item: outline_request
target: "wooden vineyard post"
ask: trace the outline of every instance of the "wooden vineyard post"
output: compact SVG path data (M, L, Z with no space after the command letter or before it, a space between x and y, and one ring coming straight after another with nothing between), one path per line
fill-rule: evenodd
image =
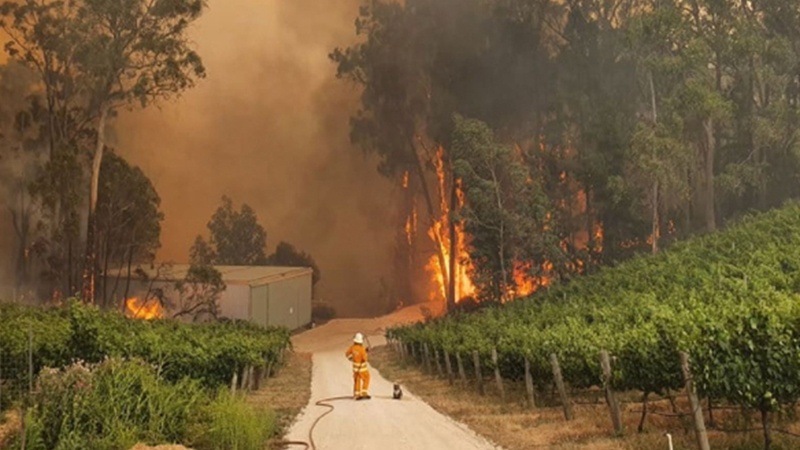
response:
M424 352L424 368L427 373L431 373L430 357L429 348L427 343L426 342L423 346Z
M461 356L462 355L458 352L456 353L457 367L463 386L467 384L467 379L465 370Z
M573 419L572 406L567 394L562 375L557 356L554 352L550 356L553 375L562 402L565 418L568 422Z
M267 365L266 371L265 374L265 378L268 379L272 376L272 370L273 362L274 361L270 360Z
M412 360L416 365L417 361L417 358L416 351L415 347L413 343L410 344Z
M524 360L525 370L525 382L527 394L527 398L530 409L536 407L534 391L533 380L530 369L530 359L526 356Z
M623 427L619 405L612 386L613 376L610 359L610 354L604 350L600 354L601 364L603 375L603 385L607 404L608 404L615 433L617 436L621 436L623 432Z
M242 371L241 385L240 386L241 390L245 392L249 390L249 366L245 366Z
M481 371L479 353L476 349L472 353L473 359L473 363L475 372L477 389L480 395L485 395L485 390L483 382L483 379Z
M436 364L437 369L437 373L439 377L443 377L443 370L439 356L439 350L435 348L434 351L434 356Z
M710 450L710 447L704 422L703 412L695 390L689 364L689 355L683 351L679 353L685 387L689 400L694 422L694 426L698 443L700 450Z
M231 394L235 394L238 380L238 375L237 371L234 370L231 380Z
M492 362L494 366L494 372L495 378L502 402L506 401L505 400L505 394L502 377L501 376L498 361L498 355L497 350L494 346L492 349Z
M452 385L454 384L454 380L451 361L450 360L450 356L448 351L444 349L445 366L447 374L448 382L451 386Z
M260 388L261 383L263 375L263 366L259 366L254 368L253 381L252 379L253 386L253 390L257 392Z

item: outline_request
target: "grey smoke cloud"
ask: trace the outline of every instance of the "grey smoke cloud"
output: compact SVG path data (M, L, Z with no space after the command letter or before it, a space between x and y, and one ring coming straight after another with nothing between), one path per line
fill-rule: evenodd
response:
M162 234L161 260L185 261L195 236L206 231L205 225L223 195L230 195L238 205L243 201L254 207L267 231L269 247L284 239L313 255L323 271L319 296L332 302L341 314L354 315L374 312L380 277L391 278L391 249L395 232L388 205L397 188L376 173L376 162L350 145L348 119L359 103L356 88L334 78L335 68L326 56L334 47L346 45L355 39L353 24L360 0L325 2L306 0L210 0L208 11L194 27L192 36L208 70L208 77L177 101L164 104L162 108L124 114L115 127L119 153L144 169L158 189L166 217Z

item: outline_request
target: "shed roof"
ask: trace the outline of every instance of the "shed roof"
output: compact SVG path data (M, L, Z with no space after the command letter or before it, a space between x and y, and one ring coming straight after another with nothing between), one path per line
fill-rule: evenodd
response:
M314 273L312 269L308 267L262 266L214 266L221 274L224 282L228 285L243 285L258 286L267 284L277 281ZM142 268L148 278L164 281L175 281L184 279L190 267L188 264L173 264L173 265L146 267ZM121 273L124 277L127 273L127 269L108 270L107 276L114 277Z

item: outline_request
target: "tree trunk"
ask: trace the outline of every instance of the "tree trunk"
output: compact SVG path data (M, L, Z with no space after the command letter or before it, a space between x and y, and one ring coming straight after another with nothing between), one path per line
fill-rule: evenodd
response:
M102 290L102 298L103 306L107 307L109 302L107 289L108 281L108 270L110 257L109 252L108 237L104 238L102 247L103 249L103 267Z
M457 302L456 293L456 260L458 249L458 245L456 233L456 226L454 218L456 208L458 203L457 196L457 184L454 172L453 174L450 201L450 214L448 218L450 242L449 267L448 290L446 301L446 311L453 311ZM452 160L451 163L451 172L453 172L452 168Z
M413 142L409 139L409 147L412 153L415 164L415 168L419 177L430 220L432 226L436 216L430 191L425 175L424 167L417 153L416 147ZM439 265L442 269L443 280L446 286L449 285L449 279L445 269L446 263L443 251L443 244L440 237L437 233L433 233Z
M715 152L716 142L714 130L713 120L709 118L704 124L704 128L706 137L705 154L705 190L704 195L705 199L704 203L705 211L705 225L708 232L716 231L715 207L714 171L715 157Z
M84 272L83 277L83 301L87 303L95 303L96 261L96 208L98 197L100 170L104 152L105 144L105 133L106 121L109 111L107 107L103 106L100 111L100 115L97 128L97 145L93 157L92 166L90 200L88 219L86 249Z
M656 95L655 90L652 70L648 72L649 84L650 89L651 97L652 117L653 123L658 123L657 112Z
M27 286L29 275L29 263L28 242L30 231L30 214L25 203L25 194L24 189L20 189L17 194L19 201L19 211L15 211L13 207L8 208L12 218L12 223L18 239L18 248L16 260L16 279L15 286L18 291Z
M129 250L127 264L127 272L125 288L123 304L129 297L129 291L131 280L132 265L133 253L134 251L132 246Z
M67 294L67 296L71 296L76 293L76 288L77 284L73 278L74 265L73 250L74 242L71 236L68 238L67 249L67 270L65 280L63 280L65 283L64 289ZM62 277L64 275L63 268L64 267L60 267Z
M658 252L659 231L659 216L658 212L659 196L659 184L657 180L653 183L653 187L652 216L652 253L655 254Z
M499 232L499 247L498 252L501 275L501 283L499 283L500 293L500 299L503 303L507 299L508 291L507 283L508 279L507 269L505 263L505 222L501 217ZM499 182L494 169L489 172L491 172L494 185L495 196L496 204L497 202L498 213L502 217L503 209L503 205Z

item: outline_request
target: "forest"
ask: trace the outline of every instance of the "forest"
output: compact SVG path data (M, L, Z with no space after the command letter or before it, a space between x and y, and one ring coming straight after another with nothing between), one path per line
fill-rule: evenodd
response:
M362 87L359 111L351 118L351 141L380 158L379 171L406 189L405 200L398 206L396 251L397 295L403 298L421 297L413 280L419 280L429 253L449 306L471 295L479 300L505 301L558 281L618 263L641 251L654 253L680 239L717 230L744 213L777 206L798 194L798 100L800 81L800 5L790 0L747 1L721 0L409 0L402 3L376 0L364 3L355 24L360 42L331 52L339 77Z

